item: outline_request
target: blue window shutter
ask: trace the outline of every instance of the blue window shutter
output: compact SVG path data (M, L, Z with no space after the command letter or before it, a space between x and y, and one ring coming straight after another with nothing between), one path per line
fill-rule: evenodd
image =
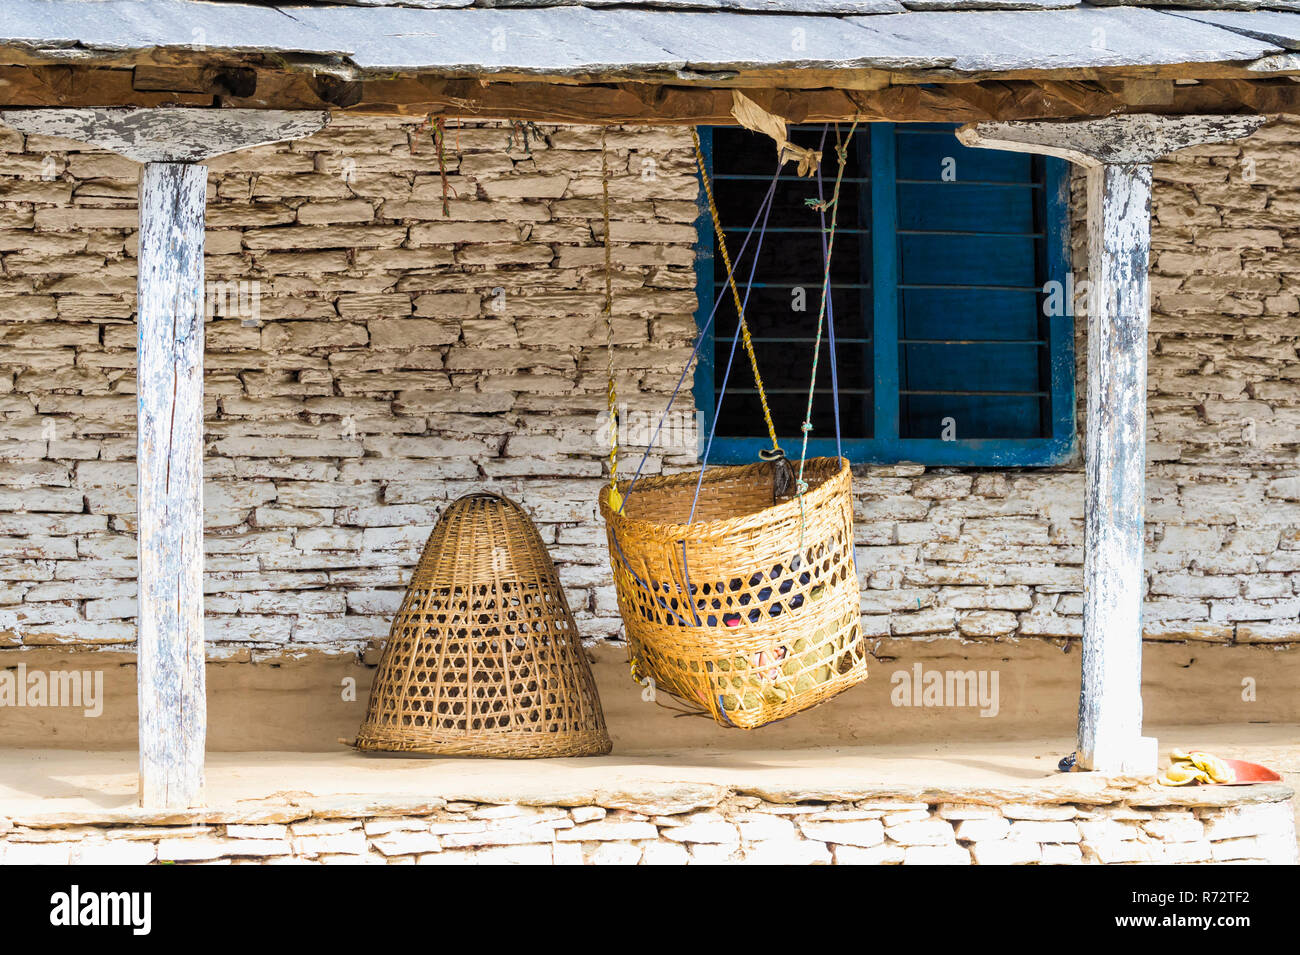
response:
M895 127L896 148L897 242L899 250L898 349L900 438L1036 439L1051 428L1049 322L1039 303L1046 277L1046 224L1042 215L1045 174L1041 159L1027 154L968 149L956 141L949 127L922 124Z
M845 432L844 451L854 461L987 466L1042 466L1067 460L1074 448L1073 317L1043 313L1043 283L1066 281L1069 244L1067 163L1019 154L967 149L954 138L950 124L871 124L869 183L863 183L862 251L867 302L857 315L836 314L837 337L865 340L871 367L867 428L857 434ZM702 325L715 295L727 290L716 278L711 221L702 206L697 264ZM702 439L707 435L715 401L714 341L705 342L695 381ZM710 463L750 462L768 442L760 434L726 435L718 433ZM809 454L833 453L833 436L816 432L809 444ZM803 399L791 394L773 395L773 403L796 401L801 412ZM701 130L707 160L712 160L710 130ZM840 363L863 360L841 346ZM798 444L782 434L788 453L797 453ZM834 153L828 150L827 175L834 176Z
M877 433L895 427L896 445L882 450L882 459L934 464L1039 465L1064 461L1073 449L1073 384L1061 372L1073 366L1071 317L1046 315L1042 306L1044 283L1064 280L1068 264L1067 179L1065 163L1022 154L965 148L946 124L879 124L875 127L877 330Z
M875 433L883 449L897 447L899 432L897 399L899 383L898 350L898 285L900 272L897 227L896 153L894 124L878 123L871 127L873 165L872 200L873 265L874 271L874 303Z

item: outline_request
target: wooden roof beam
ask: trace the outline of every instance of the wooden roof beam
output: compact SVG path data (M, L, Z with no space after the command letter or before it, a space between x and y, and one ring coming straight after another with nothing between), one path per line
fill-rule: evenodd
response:
M138 67L133 69L0 66L0 108L150 106L204 106L255 109L326 109L390 115L532 120L538 122L643 124L648 125L731 124L731 82L718 85L655 82L579 83L568 77L562 82L533 79L499 83L496 79L410 76L355 80L339 74L241 68ZM1177 114L1300 113L1300 85L1287 77L1219 78L1180 84L1158 79L992 79L919 85L910 83L876 87L880 73L864 73L856 87L817 86L794 88L777 81L765 86L744 86L749 97L793 121L871 120L945 122L1076 119L1137 112ZM831 79L809 75L806 83Z

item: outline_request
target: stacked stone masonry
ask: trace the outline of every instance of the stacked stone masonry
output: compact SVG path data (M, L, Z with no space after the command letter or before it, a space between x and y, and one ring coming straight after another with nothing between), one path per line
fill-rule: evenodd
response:
M292 646L354 652L382 637L439 508L466 491L488 484L520 500L541 526L586 639L615 638L620 628L595 501L605 463L605 377L599 131L575 127L450 126L445 187L429 128L417 122L343 116L311 139L219 157L209 165L206 410L207 630L213 654L250 657ZM1288 644L1300 636L1300 217L1300 124L1282 122L1239 144L1191 149L1157 165L1153 248L1146 632L1149 639ZM126 645L135 638L134 486L136 165L76 144L0 130L0 645ZM1081 634L1082 472L1079 462L1038 470L937 470L911 466L861 468L855 485L866 631L879 636L1070 639ZM616 367L629 421L661 410L690 354L694 330L697 187L686 129L611 130ZM650 456L647 471L689 467L697 458L691 435Z
M624 808L497 805L455 801L417 815L346 817L286 813L275 821L218 824L33 827L0 823L0 864L14 864L790 864L1016 865L1021 864L1295 864L1295 823L1286 801L1221 807L1157 808L1004 802L996 805L951 802L897 801L778 804L737 794L710 808L685 811L676 806Z

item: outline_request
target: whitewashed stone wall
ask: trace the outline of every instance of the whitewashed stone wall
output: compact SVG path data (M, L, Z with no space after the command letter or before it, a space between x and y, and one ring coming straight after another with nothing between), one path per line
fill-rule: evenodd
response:
M389 815L250 811L259 821L161 825L27 825L0 820L0 864L400 864L671 865L702 864L851 865L1296 864L1295 822L1286 800L1211 807L1133 807L1119 801L1102 804L1015 802L980 804L943 800L774 803L737 793L711 807L689 811L670 805L629 808L498 805L456 801L415 813Z
M486 482L521 501L541 525L587 639L615 636L619 627L594 500L602 477L605 368L598 131L552 127L529 147L505 126L452 127L447 140L449 219L429 128L410 122L341 116L317 137L221 158L211 163L207 274L217 311L207 330L208 635L217 654L294 646L354 650L383 635L427 533L444 503ZM1300 375L1297 276L1300 271L1300 125L1283 125L1238 145L1192 150L1157 168L1148 522L1149 638L1288 643L1300 636ZM134 638L134 280L136 166L67 142L0 133L0 646L127 643ZM864 468L857 481L864 620L873 635L1072 638L1081 628L1082 473L1078 466L1019 472ZM613 131L619 388L633 410L659 410L688 356L693 336L696 188L686 130ZM680 447L647 468L689 466L694 450Z

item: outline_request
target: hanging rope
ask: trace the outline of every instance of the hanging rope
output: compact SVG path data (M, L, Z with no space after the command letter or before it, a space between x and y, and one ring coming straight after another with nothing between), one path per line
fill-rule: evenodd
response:
M840 403L839 398L838 365L836 350L836 335L833 302L835 297L829 291L826 303L826 314L830 363L831 367L833 414L837 457L843 457ZM821 249L823 261L829 261L828 256L824 190L822 173L820 165L816 172L818 192L819 215L821 227ZM819 154L824 154L829 125L824 123L819 147Z
M604 278L605 290L603 307L607 330L608 382L607 392L609 427L609 475L611 507L618 511L622 510L622 500L617 485L618 455L618 432L619 428L615 377L612 280L612 254L608 156L606 139L607 127L601 128L602 208L604 231Z
M437 151L442 191L442 212L444 217L449 218L451 214L449 204L449 192L454 193L450 186L448 178L445 157L445 140L446 136L445 119L440 116L433 119L433 136Z
M772 180L741 246L739 257L743 257L751 239L757 237L756 247L746 290L746 303L753 283L754 271L766 232L767 222L772 206L781 168L779 162ZM665 420L703 343L707 340L708 334L723 298L719 295L698 337L691 356L643 455L628 490L628 497L634 491L651 449L654 445ZM688 623L651 584L640 577L625 556L616 533L611 535L611 542L620 561L641 590L652 595L654 602L681 626L698 626L698 615L692 604L693 623ZM719 400L719 410L733 363L740 330L738 325L733 339ZM717 419L715 414L700 471L701 481L707 465ZM615 489L611 491L610 508L621 514L623 502ZM641 682L635 658L630 660L634 681ZM690 591L685 551L683 549L683 572L687 579L685 593ZM700 486L697 482L696 492L691 511L692 519L698 499Z
M633 492L659 436L671 410L705 342L709 340L709 334L724 297L719 296L714 299L713 305L707 318L696 337L692 352L687 361L666 406L659 419L639 462L635 473L629 485L628 496ZM754 238L769 200L766 195L749 229L746 233L737 256L737 260L743 260L750 242ZM769 195L775 190L780 172L779 165L768 188Z
M832 198L828 201L824 199L819 176L819 197L808 203L821 214L824 266L816 342L796 488L799 498L808 489L804 479L808 434L812 431L811 418L821 340L827 316L832 307L829 300L831 257L837 221L838 201L847 160L847 149L858 124L855 120L846 140L840 140L838 130L836 151L839 162ZM692 128L696 157L719 247L738 316L737 334L745 342L773 448L772 452L763 452L763 458L782 459L784 455L779 446L744 315L749 288L742 302L735 276L735 269L726 248L719 215L703 159L703 153L697 131ZM690 368L706 339L722 300L721 296L716 299L709 315L697 338L690 357L642 456L628 492L634 489L670 411L683 386ZM740 255L744 255L750 241L758 233L760 246L766 227L766 214L783 165L779 163L771 184L741 246ZM837 449L840 440L837 369L832 367L832 390L835 403ZM608 281L612 268L610 264L609 231L606 225L606 257L607 301L610 295ZM615 512L622 512L623 498L611 482L615 495L610 500ZM612 410L614 390L611 325L610 392ZM606 171L604 134L602 130L602 172ZM605 212L608 217L608 181L604 183L606 205ZM828 207L832 212L829 228L825 222L825 212ZM711 439L706 442L705 463L712 443ZM757 251L753 265L757 264ZM750 284L753 278L751 267Z
M733 339L722 381L719 389L716 406L704 450L688 523L693 522L718 423L734 360L737 341L744 326L742 322L738 327ZM739 308L741 315L752 290L759 257L767 231L769 218L774 203L777 184L782 163L778 159L777 170L760 209L761 223L747 281L743 303ZM683 543L683 565L686 559Z
M772 445L770 457L775 460L784 456L779 444L749 330L745 319L744 308L734 276L734 272L727 249L724 232L707 172L700 140L697 129L692 125L692 134L697 163L717 240L719 252L724 264L738 317L740 331L745 349L749 358L762 411Z
M829 206L831 214L829 229L825 230L826 239L824 272L805 419L801 427L802 439L799 468L796 483L796 492L802 502L802 496L807 490L804 474L809 434L812 430L812 413L821 344L829 295L831 262L838 214L838 204L843 176L847 163L847 152L858 124L855 118L846 139L841 139L837 128L835 149L838 162L838 168L832 198L828 201L820 200L815 204L822 215ZM838 395L833 398L838 402Z

